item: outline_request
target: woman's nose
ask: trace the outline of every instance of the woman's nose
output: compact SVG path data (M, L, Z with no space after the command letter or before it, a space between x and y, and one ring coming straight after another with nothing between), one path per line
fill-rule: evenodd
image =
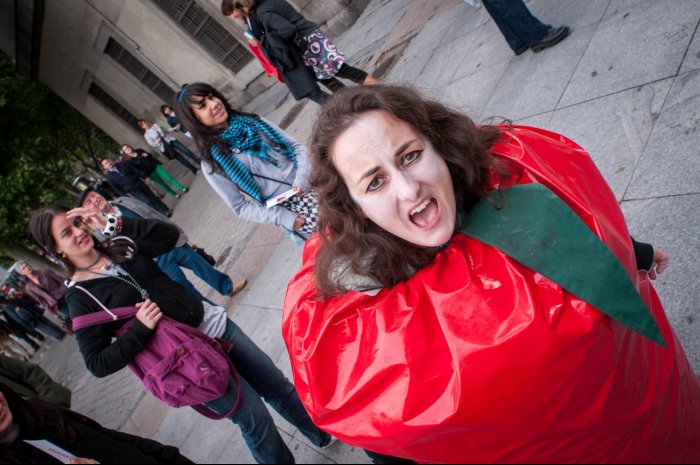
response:
M419 200L420 192L420 183L418 182L410 176L408 176L404 173L400 173L394 177L395 188L399 199L403 201L415 201Z

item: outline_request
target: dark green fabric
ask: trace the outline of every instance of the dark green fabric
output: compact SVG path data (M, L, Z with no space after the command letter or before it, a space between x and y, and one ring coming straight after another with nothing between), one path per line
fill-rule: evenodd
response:
M57 404L69 408L71 405L71 391L63 386L53 381L47 373L38 365L28 362L17 360L0 354L0 383L8 385L10 387L23 397L38 397L49 402Z
M629 328L665 347L665 343L656 322L620 262L610 250L572 210L548 188L540 184L526 184L491 192L490 199L482 199L468 212L460 218L460 232L496 248L531 269L550 279L572 294Z

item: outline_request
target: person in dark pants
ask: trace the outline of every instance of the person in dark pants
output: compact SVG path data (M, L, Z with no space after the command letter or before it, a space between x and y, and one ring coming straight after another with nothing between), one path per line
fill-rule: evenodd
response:
M537 53L560 42L569 35L570 30L566 25L554 28L544 24L534 16L530 12L522 0L483 0L484 6L502 33L509 45L516 55L521 55L529 49Z
M115 163L110 159L103 159L101 162L102 167L107 173L108 180L120 196L125 196L129 194L147 204L162 214L169 217L172 213L168 208L144 183L140 178L147 177L147 174L139 171L134 166L127 163Z
M15 322L20 323L23 327L28 328L31 334L37 330L46 335L58 340L62 340L65 335L64 331L59 327L43 316L43 311L34 304L29 298L25 297L11 298L3 297L0 301L0 307L8 319L12 318Z
M198 172L198 165L202 162L199 158L183 144L173 136L169 135L174 129L165 130L157 124L149 122L143 119L139 119L138 122L139 127L144 130L144 137L150 146L159 150L167 159L176 159L184 166L194 174ZM188 157L196 163L197 167L187 161L184 156Z
M321 105L328 97L311 78L335 93L346 86L336 78L344 78L359 84L376 84L380 82L365 71L346 64L344 55L337 48L319 25L305 18L295 10L293 6L283 0L257 0L246 4L233 0L222 0L221 10L224 15L243 20L247 23L248 29L246 33L252 46L260 45L266 57L281 72L290 91L297 100L305 97Z

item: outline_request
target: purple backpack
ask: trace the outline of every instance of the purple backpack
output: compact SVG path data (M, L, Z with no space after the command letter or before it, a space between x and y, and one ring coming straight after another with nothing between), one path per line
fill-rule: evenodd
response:
M208 418L221 419L230 417L240 408L241 400L240 382L236 371L223 346L230 350L231 346L227 341L211 338L198 330L164 315L159 321L150 340L128 365L130 369L153 395L165 403L176 408L189 406ZM133 316L139 311L136 307L123 307L109 310L87 290L76 284L75 288L87 293L104 311L80 316L72 320L74 332L84 328L121 320L128 320L117 332L118 337L124 335L137 319ZM239 392L238 397L231 411L224 415L218 415L202 404L221 398L227 391L232 376Z

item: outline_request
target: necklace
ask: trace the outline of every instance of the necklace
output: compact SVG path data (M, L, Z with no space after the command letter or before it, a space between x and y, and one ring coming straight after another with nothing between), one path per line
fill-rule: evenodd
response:
M75 271L80 272L91 272L91 269L100 261L102 257L101 253L98 252L98 257L93 263L86 267L77 267L76 266Z
M138 282L129 274L127 270L120 266L119 269L115 270L115 274L101 273L95 271L91 269L86 270L86 271L95 275L106 277L114 278L119 280L135 288L139 292L141 296L144 301L150 299L149 294L147 290L138 284ZM120 275L123 271L125 277Z

